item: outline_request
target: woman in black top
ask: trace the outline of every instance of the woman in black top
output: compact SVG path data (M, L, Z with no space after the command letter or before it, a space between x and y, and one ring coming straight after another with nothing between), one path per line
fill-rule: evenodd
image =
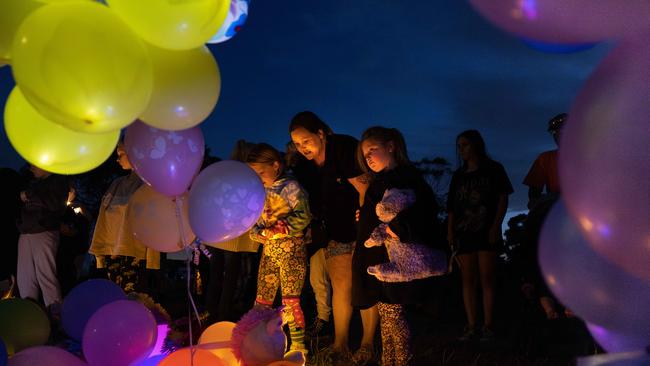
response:
M357 156L365 169L371 171L370 183L365 195L364 203L359 212L359 226L357 242L353 256L353 305L362 309L376 306L379 312L382 341L382 365L407 365L411 363L410 330L404 314L404 305L418 302L426 292L427 280L415 280L407 282L381 282L367 272L368 267L389 261L385 245L368 248L363 245L380 222L375 207L382 199L386 190L394 188L411 190L416 195L413 205L401 211L388 225L387 233L405 243L414 242L433 246L438 231L437 218L437 206L434 194L419 172L409 161L404 140L400 132L395 128L373 127L364 132L359 147Z
M484 140L477 130L467 130L457 136L457 150L463 165L453 174L448 195L448 242L457 249L457 256L462 275L464 304L468 322L462 340L470 340L477 337L477 293L479 281L483 291L484 326L482 330L481 340L489 340L494 337L493 326L493 313L495 290L495 273L497 250L502 241L501 227L508 205L508 195L514 191L502 164L488 158Z

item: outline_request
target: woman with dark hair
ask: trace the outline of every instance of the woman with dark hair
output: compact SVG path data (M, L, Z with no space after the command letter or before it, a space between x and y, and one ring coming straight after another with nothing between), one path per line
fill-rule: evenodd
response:
M318 322L322 323L329 320L329 314L323 314L326 305L327 289L323 278L328 275L332 285L332 304L334 319L335 338L331 350L334 357L343 361L349 358L348 341L350 320L352 315L351 296L351 262L356 236L355 213L361 202L367 186L366 177L359 167L355 158L357 140L350 136L336 134L313 112L305 111L294 116L289 127L290 136L298 152L311 162L299 176L306 177L308 184L304 185L308 192L311 210L314 217L311 227L312 231L311 253L318 247L324 247L310 257L310 281L316 295L318 311ZM368 318L362 313L364 330L369 329L374 333L377 323L376 316Z
M479 336L477 328L477 294L479 282L481 286L484 316L484 324L480 340L488 341L494 338L493 317L494 310L496 259L498 249L503 240L501 228L508 204L508 196L514 190L502 165L488 157L484 140L477 130L467 130L458 135L456 140L458 157L462 163L461 167L453 173L448 196L448 243L457 250L457 259L462 273L463 299L468 323L461 340L472 340Z
M378 213L378 205L385 203L385 198L389 193L397 191L408 193L413 200L413 204L401 210L387 225L385 230L387 234L407 246L412 246L417 243L429 247L435 246L438 231L437 206L434 193L421 174L410 162L402 134L395 128L371 127L363 133L357 153L358 160L364 169L370 173L370 183L365 195L364 201L359 213L359 232L352 262L353 266L353 305L362 309L378 311L382 342L381 365L399 366L410 365L412 361L411 340L410 328L405 316L405 305L419 302L426 293L429 282L425 279L417 279L406 276L394 282L384 282L369 273L369 267L380 265L389 261L386 243L379 246L367 246L369 239L375 235L376 229L381 223ZM361 348L373 346L364 339Z

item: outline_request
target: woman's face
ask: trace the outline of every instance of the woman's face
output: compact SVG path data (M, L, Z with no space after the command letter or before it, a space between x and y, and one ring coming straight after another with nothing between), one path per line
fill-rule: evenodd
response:
M277 162L271 164L265 163L249 163L248 165L255 171L262 181L263 185L266 187L270 187L275 181L279 177L280 164Z
M319 156L324 151L325 143L325 137L323 132L319 130L318 133L313 133L302 127L299 127L291 132L291 138L297 150L308 160L313 160Z
M395 160L393 156L393 142L382 143L369 139L368 139L361 142L361 147L363 155L369 168L374 172L380 172L387 168L390 169L395 166Z
M475 152L470 142L464 137L460 137L457 141L457 146L458 152L462 160L465 161L470 160L471 158L475 157Z

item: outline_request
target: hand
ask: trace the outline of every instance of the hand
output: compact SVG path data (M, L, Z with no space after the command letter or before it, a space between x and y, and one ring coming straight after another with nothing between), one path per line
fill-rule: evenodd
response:
M359 221L360 211L358 208L355 213L355 221L357 222Z
M398 239L400 238L392 231L388 225L386 227L386 233L393 238Z
M490 245L491 244L498 243L502 241L503 240L502 235L501 228L497 226L492 226L489 232L489 237L488 237Z
M28 200L27 196L26 191L21 191L20 194L20 198L22 202L27 202Z

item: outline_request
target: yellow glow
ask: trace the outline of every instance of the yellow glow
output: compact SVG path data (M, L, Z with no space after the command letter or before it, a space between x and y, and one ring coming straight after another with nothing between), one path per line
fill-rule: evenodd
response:
M47 153L43 153L39 158L40 163L44 165L48 165L49 164L51 160L51 156Z

